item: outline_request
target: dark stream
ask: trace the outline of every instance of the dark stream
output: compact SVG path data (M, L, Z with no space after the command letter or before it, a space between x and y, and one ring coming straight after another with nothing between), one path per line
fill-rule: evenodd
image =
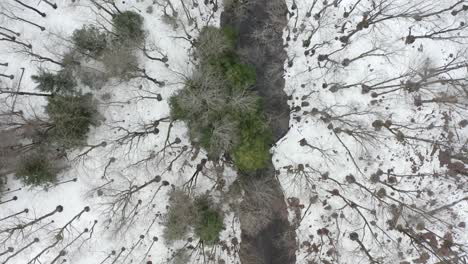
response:
M287 7L284 0L247 0L246 9L241 12L228 9L224 11L221 17L221 26L231 26L237 29L239 35L237 49L243 60L256 67L257 79L255 90L264 100L264 108L276 141L287 133L289 126L289 107L287 103L287 97L284 91L283 65L287 57L283 44L283 30L287 24ZM295 252L296 248L294 229L288 220L288 213L284 195L275 174L274 165L270 162L269 167L254 173L240 175L249 186L257 181L263 184L266 182L273 194L273 198L269 202L241 215L241 222L242 237L240 256L242 264L288 264L296 262ZM263 224L261 230L253 234L245 225L246 220L242 218L250 213L255 217L256 209L268 212L268 224ZM256 199L254 195L247 195L243 202L250 205L259 203L257 201L249 201L249 199Z

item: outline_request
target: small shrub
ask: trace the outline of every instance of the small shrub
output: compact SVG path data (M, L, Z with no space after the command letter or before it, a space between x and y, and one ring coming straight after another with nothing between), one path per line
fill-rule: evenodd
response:
M182 90L179 94L178 96L174 96L170 97L169 102L170 107L171 111L171 115L172 119L177 120L185 120L189 117L189 113L186 108L181 102L181 98L183 98L182 93L186 90Z
M27 185L37 186L44 185L55 182L57 175L60 171L49 157L43 153L34 153L27 156L23 157L17 168L16 173L16 177L20 179Z
M169 196L169 207L167 212L165 216L164 223L165 227L163 231L163 236L167 243L171 245L174 241L183 239L187 234L190 230L190 226L195 222L195 209L192 202L190 197L180 189L172 190Z
M195 235L205 243L209 245L216 243L219 239L219 234L223 228L223 222L224 218L222 212L214 206L212 200L207 196L203 196L197 197L194 202L183 190L175 189L169 195L169 203L168 210L164 218L164 223L165 227L163 231L163 237L170 246L174 241L184 239L191 229L194 228Z
M237 29L231 26L225 26L221 28L221 29L223 33L229 42L229 45L234 49L237 42L238 36L238 34Z
M171 115L173 119L184 120L188 122L190 137L193 142L202 146L207 151L210 158L216 158L220 155L231 150L234 145L238 143L238 137L239 133L238 124L238 120L239 116L245 109L249 109L249 98L243 101L235 98L230 99L226 91L220 90L215 93L211 93L217 90L201 91L186 89L170 99Z
M154 12L154 7L152 5L148 5L150 6L147 6L146 11L146 13L151 14Z
M204 130L202 130L202 134L200 138L200 143L207 151L214 158L218 157L224 153L230 151L234 146L238 144L239 140L239 130L238 126L239 122L234 118L230 116L224 116L214 122Z
M87 135L91 125L98 125L98 113L96 103L91 94L88 93L84 95L58 96L50 97L46 109L52 126L48 133L51 139L62 147L69 148L81 145L86 141Z
M37 88L41 91L50 93L55 94L69 94L73 93L75 88L77 84L71 71L66 69L62 69L55 74L44 70L40 70L39 75L35 75L31 76L33 81L38 84Z
M100 57L103 53L107 46L107 34L101 31L96 27L92 25L88 25L74 31L72 36L72 40L75 46L79 52L90 56L95 58Z
M164 14L162 17L162 22L163 22L168 25L174 30L177 30L179 28L179 24L177 16Z
M203 28L197 40L196 51L197 55L203 60L214 59L225 54L227 52L233 50L235 45L236 35L234 30L228 30L224 31L218 28L209 26Z
M200 196L195 201L195 205L197 212L197 220L195 226L195 234L205 243L209 245L214 244L219 241L219 235L223 228L223 224L224 218L222 214L218 209L213 207L213 204L211 200L208 196Z
M219 59L215 63L215 67L221 67L223 70L227 80L231 85L234 90L233 92L242 92L250 87L255 84L256 80L256 75L255 68L249 65L243 64L239 61L238 57L231 54L227 54Z
M133 11L126 11L116 15L112 20L113 24L114 33L117 34L119 40L126 43L131 44L131 43L140 44L144 39L143 23L144 21L143 17L137 13Z
M266 167L271 158L269 151L272 141L272 135L271 131L260 117L261 113L257 113L246 117L241 123L241 136L240 143L233 152L234 162L237 168L244 171L252 171Z

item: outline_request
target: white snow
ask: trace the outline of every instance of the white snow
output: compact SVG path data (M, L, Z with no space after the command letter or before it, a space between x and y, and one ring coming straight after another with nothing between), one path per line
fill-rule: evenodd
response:
M355 231L373 259L379 263L412 263L424 252L429 252L429 259L418 263L437 263L441 260L429 251L439 252L446 234L453 237L452 251L463 256L467 248L468 237L465 228L457 225L468 218L468 209L466 200L442 210L433 210L466 197L466 175L448 176L446 165L441 166L438 157L439 151L449 145L453 152L466 153L467 128L457 124L468 116L466 94L466 66L437 77L448 79L462 78L459 83L465 92L450 85L432 84L412 93L400 89L375 98L361 92L361 84L371 85L408 73L415 73L382 85L393 85L411 78L415 81L421 80L424 65L428 63L428 68L449 65L466 64L466 36L468 32L462 25L458 31L441 34L453 39L417 39L412 45L404 45L410 27L413 35L427 34L433 31L456 26L468 19L466 12L459 12L457 16L450 15L451 9L439 16L433 16L418 22L411 16L396 18L388 18L405 12L413 15L430 13L453 5L458 1L329 1L295 0L287 1L290 13L289 25L285 32L285 41L292 66L285 65L286 91L291 97L291 129L274 150L275 166L281 169L280 179L287 197L298 197L303 207L300 211L302 219L296 231L299 246L297 263L372 263L358 242L350 241L349 235ZM432 247L426 237L420 245L395 229L390 230L388 222L401 205L403 210L396 224L415 231L414 237L425 234L434 234L438 245ZM384 21L357 32L343 49L338 38L353 31L366 13L371 18L382 9L382 15L376 18ZM459 99L458 104L426 103L419 107L414 105L414 99L418 94L425 100L444 95L453 95ZM393 132L400 131L409 138L400 143L394 134L384 127L378 132L371 124L376 120L391 120ZM348 67L341 64L346 59L352 59L370 51L379 56L371 56L353 61ZM381 182L371 182L371 177L378 169L382 170ZM329 59L337 62L317 62L320 54L330 54ZM357 84L334 92L330 91L334 84L344 85ZM449 252L444 257L448 263L458 263ZM356 4L356 8L347 19L342 16ZM387 193L379 200L378 191L383 188ZM391 174L408 176L396 176L396 182L389 182ZM303 41L310 37L309 48L303 47ZM413 229L419 223L424 223L424 230ZM302 138L310 145L299 146ZM304 103L299 112L293 108ZM313 5L310 18L306 14ZM390 87L375 92L390 91ZM348 175L353 175L356 183L351 183L352 179ZM324 227L328 232L317 233ZM340 3L338 8L333 7L333 3ZM427 141L418 141L413 138L421 138ZM320 18L313 18L320 11ZM456 9L462 9L461 1ZM292 209L289 217L295 217ZM310 50L314 46L315 56ZM306 48L311 52L305 56ZM339 33L343 26L345 33Z
M439 157L444 149L460 156L450 158L452 163L461 163L466 173L467 127L458 124L467 118L467 28L467 11L450 14L453 9L461 9L467 1L399 0L287 0L290 13L288 26L283 33L290 64L285 62L286 93L291 97L291 131L272 148L274 164L280 172L279 178L287 198L297 197L302 208L290 208L290 222L301 221L296 230L298 247L296 263L371 263L370 257L378 263L437 263L441 261L431 251L440 253L449 263L455 263L454 254L463 255L468 249L468 233L462 223L468 219L466 174L449 175L450 169ZM89 133L88 146L67 154L71 165L59 176L59 182L78 179L46 189L25 187L10 174L5 201L17 196L18 200L0 204L0 219L28 208L29 212L0 222L0 264L50 263L58 256L56 263L96 264L101 263L169 263L175 251L189 245L195 247L190 263L219 263L220 258L230 264L239 262L237 245L232 244L232 238L240 242L239 220L225 205L226 217L222 240L227 245L199 250L196 238L192 242L180 241L169 248L163 241L162 231L168 191L175 186L182 187L195 171L196 166L205 155L191 147L184 124L163 119L169 116L168 98L183 86L183 79L191 72L189 33L193 40L204 25L218 25L221 8L215 13L200 0L171 0L180 20L176 29L163 21L163 8L156 4L159 0L129 0L117 2L118 9L138 11L144 17L147 44L153 56L167 55L168 66L139 54L140 65L150 76L166 83L162 88L141 77L124 83L113 79L100 90L93 91L104 121ZM74 30L85 24L100 24L109 27L109 16L86 0L55 0L59 8L54 10L43 1L26 1L48 15L44 18L10 0L1 0L0 5L0 25L20 33L19 41L32 44L34 52L57 60L71 48L68 40ZM13 80L0 77L0 89L10 88L16 91L23 67L24 73L20 91L37 91L30 77L40 69L59 70L59 66L24 54L19 45L0 40L0 63L9 62L8 67L0 66L0 73L15 76ZM24 96L12 97L0 93L1 107L10 106L16 100L15 110L22 110L27 115L44 117L45 98ZM112 206L120 192L145 184L159 175L170 186L156 182L131 196L124 211L127 216L137 211L132 221L119 226L120 211L113 215ZM433 73L433 67L466 65L430 79L439 81L412 92L401 88L400 81L417 81ZM198 178L194 193L201 194L216 187L216 172L210 163ZM375 19L388 18L355 33L344 48L338 38L354 30L365 14L374 16L382 7L385 11ZM59 204L65 209L20 232L6 233L2 231L54 211ZM416 39L413 44L404 44L410 30L414 36L457 27L457 31L441 34L452 39ZM58 230L86 207L90 208L58 234L63 237L57 245L47 250L35 261L30 261L45 248L55 242ZM158 133L145 133L143 137L128 138L126 132L145 132L155 120L160 120ZM5 16L14 14L46 27L46 31ZM361 84L372 86L381 82L394 88L383 88L362 94ZM423 100L445 97L453 99L444 103L426 102L419 106L414 103L418 96ZM417 22L415 16L445 9L457 3L456 7ZM223 177L228 186L235 180L236 172L226 166ZM375 120L391 121L390 129L374 130ZM196 23L190 23L181 3L186 5ZM369 255L357 243L349 238L354 231ZM440 79L461 79L452 85L440 84ZM14 255L35 239L40 238L39 242ZM453 241L448 253L441 253L443 246ZM318 56L326 54L330 60L318 62ZM380 93L395 89L372 99L371 92ZM398 130L406 137L403 141L396 139ZM152 13L145 12L150 4L155 8ZM311 44L303 48L303 41L309 38ZM14 252L1 255L10 247L14 247ZM411 15L389 19L404 12ZM217 200L222 194L214 190L213 195ZM342 17L354 7L350 17ZM352 61L347 67L342 64L347 59ZM66 255L58 255L66 246ZM171 144L178 137L182 143ZM163 100L155 100L159 93ZM214 259L206 259L213 252ZM103 142L107 145L93 148Z
M184 1L195 23L189 23L180 1L171 1L178 12L178 28L174 30L171 26L163 21L163 8L154 1L129 1L118 2L118 9L136 11L144 17L148 53L155 57L168 56L168 67L161 62L149 60L139 51L140 67L145 68L148 75L165 82L165 87L158 87L148 80L140 78L125 82L111 80L101 90L91 91L99 101L99 110L104 119L101 125L92 129L88 138L88 146L67 154L71 166L59 176L59 183L76 178L78 182L68 182L48 189L24 187L20 190L4 194L3 201L17 195L18 200L0 205L0 219L27 208L29 212L1 222L0 231L27 222L55 210L57 205L63 205L63 212L55 214L21 232L0 233L0 253L13 246L15 252L0 256L0 263L51 263L69 243L65 255L58 258L55 263L115 263L147 263L169 263L175 251L181 248L194 247L189 251L193 263L201 262L211 254L214 262L223 259L228 263L236 263L238 248L230 242L236 236L240 242L238 221L232 213L227 212L225 219L226 230L221 235L227 249L217 246L203 250L198 247L198 240L176 243L171 247L166 246L162 237L163 219L167 203L167 193L171 188L182 187L195 171L195 167L205 155L202 150L196 157L186 135L186 127L181 123L174 123L169 135L169 120L162 120L158 127L159 134L149 133L139 138L125 140L126 131L135 132L145 132L145 125L169 116L168 98L183 86L184 76L188 75L192 66L189 57L191 50L185 31L194 39L204 24L218 25L220 11L212 12L212 6L195 1ZM75 30L86 24L99 24L110 28L109 15L93 6L91 1L83 0L73 1L57 0L58 9L54 10L44 2L30 4L48 14L45 18L9 0L0 2L0 12L10 12L46 27L45 32L33 26L1 16L1 25L22 33L18 40L32 44L34 52L57 60L70 49L71 43L67 40ZM40 62L19 52L18 45L1 41L0 46L0 62L9 62L8 67L1 67L0 73L16 75L13 80L1 79L0 88L17 88L22 66L25 70L20 91L35 91L35 86L30 77L40 69L59 70L59 66L52 63ZM151 181L158 174L170 186L163 186L161 182L156 182L131 196L124 211L117 211L112 217L112 203L116 201L118 193ZM23 110L26 115L44 116L43 107L46 101L39 97L17 96L16 110ZM217 184L211 163L201 172L194 192L201 193L210 190ZM88 205L91 211L84 213L66 228L58 245L50 248L36 260L31 260L45 248L56 241L57 231L80 212ZM22 187L21 182L10 176L7 187L12 190ZM227 167L224 176L228 186L235 178L235 173ZM127 215L134 215L134 219L120 226L118 221L123 212ZM40 238L39 242L14 256L12 256L35 238ZM164 151L164 146L173 142L178 137L182 143L169 145ZM87 153L91 146L98 145L106 141L106 146L93 148ZM152 13L146 12L148 6L155 7ZM5 98L10 105L13 97ZM75 240L87 227L88 231ZM155 100L159 93L163 101ZM85 92L90 88L81 87ZM100 99L110 95L110 99ZM98 188L103 194L98 195ZM123 246L126 250L121 252Z

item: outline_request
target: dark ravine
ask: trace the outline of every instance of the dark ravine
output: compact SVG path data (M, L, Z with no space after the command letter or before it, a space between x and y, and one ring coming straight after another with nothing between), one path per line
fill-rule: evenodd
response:
M283 45L283 30L287 24L287 7L284 0L246 0L242 10L226 8L221 17L221 27L230 26L236 29L238 33L237 51L245 62L255 66L257 75L257 83L254 89L264 100L264 108L276 142L287 133L289 126L289 107L287 103L287 96L284 92L283 66L288 56ZM273 195L268 199L268 203L260 203L256 200L259 196L254 193L245 196L243 203L249 210L242 212L240 218L242 235L241 240L240 259L243 264L288 264L296 262L295 254L296 248L295 232L288 219L288 212L285 198L280 185L275 175L275 170L271 161L268 167L250 174L244 173L239 177L249 186L267 186ZM261 221L259 212L265 212L268 222L257 224L262 228L253 234L247 227L246 221Z

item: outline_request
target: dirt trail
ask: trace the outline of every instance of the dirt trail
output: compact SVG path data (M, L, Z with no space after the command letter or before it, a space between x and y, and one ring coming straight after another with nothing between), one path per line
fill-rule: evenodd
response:
M283 66L287 56L283 46L283 30L287 24L287 7L284 0L248 0L243 10L226 9L223 13L221 19L221 26L231 26L238 30L239 36L237 48L238 52L245 61L256 67L257 77L257 83L255 89L264 100L265 111L270 123L275 139L279 139L287 133L289 126L289 108L284 90ZM284 195L275 175L274 165L270 163L268 168L256 172L252 174L245 174L241 176L248 186L264 186L263 188L270 190L266 200L259 202L258 190L252 189L250 195L248 190L242 207L250 209L242 211L240 219L242 232L242 239L240 256L242 264L288 264L296 262L295 253L296 248L295 237L295 232L288 220L288 213ZM252 225L261 228L252 234ZM259 223L250 223L255 220ZM269 221L263 222L263 218Z

